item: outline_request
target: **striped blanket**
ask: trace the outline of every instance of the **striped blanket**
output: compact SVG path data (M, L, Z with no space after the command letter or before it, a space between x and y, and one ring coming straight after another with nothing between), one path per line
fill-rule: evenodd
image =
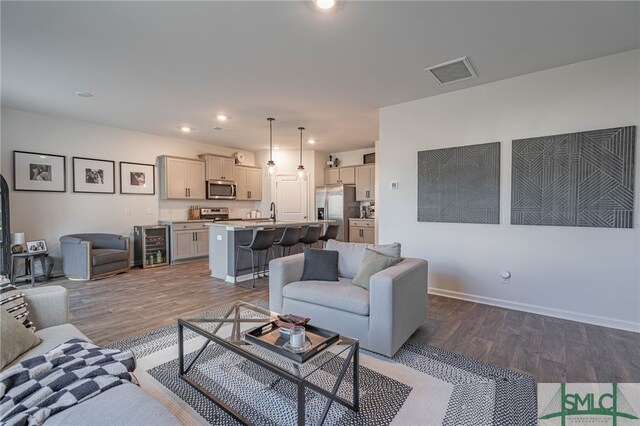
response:
M102 348L80 339L71 339L45 354L28 359L0 373L0 424L9 426L28 425L41 425L49 417L123 383L129 382L138 383L131 373L135 368L135 359L130 351L123 352L118 350Z

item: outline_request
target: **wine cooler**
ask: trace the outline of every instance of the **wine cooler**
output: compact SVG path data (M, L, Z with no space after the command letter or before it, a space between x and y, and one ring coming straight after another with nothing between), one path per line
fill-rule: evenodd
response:
M162 225L155 225L151 226L134 226L134 259L135 265L144 268L156 267L161 266L165 266L169 264L169 243L168 226Z

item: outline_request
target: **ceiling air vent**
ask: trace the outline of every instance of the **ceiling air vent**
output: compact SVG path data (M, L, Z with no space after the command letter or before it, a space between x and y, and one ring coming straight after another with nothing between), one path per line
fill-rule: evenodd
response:
M469 79L476 78L477 76L467 57L462 57L445 63L425 68L435 79L440 85L444 85Z

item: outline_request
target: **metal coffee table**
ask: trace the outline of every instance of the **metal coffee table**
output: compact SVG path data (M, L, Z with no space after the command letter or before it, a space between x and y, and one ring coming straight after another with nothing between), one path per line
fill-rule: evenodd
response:
M337 342L323 350L304 363L298 363L264 347L250 344L242 340L245 332L255 327L266 323L276 318L277 314L246 302L237 301L220 318L193 319L178 319L179 357L179 373L181 378L238 420L246 424L253 424L247 418L188 374L210 343L218 345L276 374L279 380L285 379L297 386L297 425L305 425L305 390L309 389L328 398L317 424L323 423L334 401L354 411L359 411L359 342L355 339L340 336ZM335 382L326 389L313 382L314 373L320 370L330 362L340 362L339 372L335 377ZM189 364L185 366L184 339L185 328L206 339ZM353 374L352 381L353 391L352 402L340 396L338 392L351 365Z

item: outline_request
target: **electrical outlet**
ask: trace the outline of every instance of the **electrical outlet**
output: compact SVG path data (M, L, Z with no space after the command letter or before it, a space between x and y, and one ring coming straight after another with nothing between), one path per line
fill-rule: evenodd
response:
M220 241L222 240L222 235L217 235L216 238L219 242Z
M392 181L390 184L390 188L394 190L400 189L399 188L399 182L397 181Z
M129 208L125 208L124 210L124 214L127 215L131 215L131 209Z

